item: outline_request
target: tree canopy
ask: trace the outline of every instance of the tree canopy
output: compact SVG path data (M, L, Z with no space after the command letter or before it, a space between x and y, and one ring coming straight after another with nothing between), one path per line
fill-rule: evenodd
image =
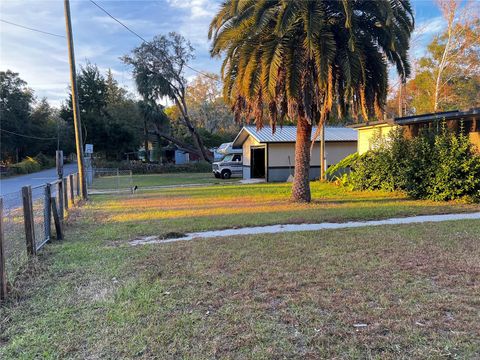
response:
M184 75L185 68L194 57L192 46L184 37L176 33L172 32L167 35L156 36L151 42L144 42L133 50L131 54L123 57L124 62L133 66L133 72L138 91L143 96L145 101L158 101L163 98L167 98L173 101L180 112L182 121L188 130L193 140L199 155L205 160L211 161L211 157L204 145L201 137L193 123L189 112L189 108L186 100L187 80ZM167 137L168 135L160 132L159 135Z
M64 148L72 149L72 143L69 137L69 125L59 118L57 111L50 106L45 99L37 101L32 90L28 87L26 82L20 78L19 74L12 71L0 71L0 103L1 137L0 142L2 162L9 163L21 161L25 156L33 156L41 152L52 154L57 147L57 143Z
M94 144L95 152L104 153L108 158L121 159L126 152L132 152L136 151L141 140L142 128L141 124L142 118L136 101L128 97L125 89L121 88L113 77L111 71L107 71L107 78L102 74L96 65L88 63L82 67L77 75L78 95L84 142ZM73 117L71 96L69 96L61 112L63 118L73 124Z
M224 82L224 97L233 105L237 118L243 113L252 118L261 126L264 117L268 117L273 127L286 116L292 118L305 117L310 124L325 119L335 101L344 115L349 109L366 119L375 114L379 115L385 104L387 91L387 61L393 64L402 78L408 77L410 70L407 54L410 35L413 30L413 16L409 1L311 1L297 0L252 1L225 1L211 23L209 35L213 40L212 55L226 54L221 71Z

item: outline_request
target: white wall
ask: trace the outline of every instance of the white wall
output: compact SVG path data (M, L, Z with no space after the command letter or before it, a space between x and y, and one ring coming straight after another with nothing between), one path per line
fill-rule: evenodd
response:
M280 166L284 167L289 166L288 158L290 155L291 166L294 166L295 162L295 143L270 143L268 146L268 167L278 167ZM327 165L336 164L345 157L357 151L357 142L327 142L325 148L327 161ZM310 166L320 166L320 144L316 142L312 149Z
M262 145L256 141L252 136L248 136L246 140L243 144L243 165L246 166L251 166L250 151L250 147L253 146Z

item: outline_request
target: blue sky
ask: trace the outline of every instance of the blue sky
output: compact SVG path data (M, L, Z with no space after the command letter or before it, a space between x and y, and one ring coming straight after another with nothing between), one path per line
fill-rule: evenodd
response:
M196 57L191 64L196 69L205 71L219 72L220 60L210 58L207 34L209 22L219 6L220 0L204 0L114 1L96 0L100 5L135 31L149 41L154 35L177 31L190 40L196 51ZM0 22L0 70L9 69L19 73L34 91L38 98L46 97L51 104L58 107L68 94L68 64L66 39L33 32ZM135 94L130 68L122 63L118 58L140 44L140 40L128 32L87 0L71 0L71 8L77 67L88 61L98 65L103 72L111 68L118 82ZM2 0L0 4L0 19L62 35L66 34L63 11L63 1L57 0L48 1ZM426 45L434 34L442 30L443 22L441 15L433 0L412 0L416 16L417 29L421 29L422 35L417 38L412 52L416 55L422 54ZM187 77L192 77L196 74L189 70Z

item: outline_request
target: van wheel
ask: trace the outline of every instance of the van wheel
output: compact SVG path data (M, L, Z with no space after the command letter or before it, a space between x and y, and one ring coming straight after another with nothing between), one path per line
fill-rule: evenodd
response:
M231 177L231 171L229 170L223 170L221 174L223 179L230 179Z

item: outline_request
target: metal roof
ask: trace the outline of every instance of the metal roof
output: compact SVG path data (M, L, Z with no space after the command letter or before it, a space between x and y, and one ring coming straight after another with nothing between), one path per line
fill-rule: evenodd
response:
M443 112L422 114L395 118L395 123L402 125L407 125L417 123L422 123L435 121L452 120L460 120L466 117L466 118L473 117L478 118L480 115L480 108L476 108L465 111L461 111L457 110Z
M277 127L274 135L270 126L265 126L261 129L257 131L256 126L252 125L248 126L244 126L233 142L233 147L241 146L248 136L249 135L255 138L260 143L279 143L296 142L296 126L289 126ZM344 142L357 141L357 130L351 128L341 127L325 127L325 138L326 142ZM312 133L312 138L317 128L313 126ZM321 141L318 137L316 141Z

